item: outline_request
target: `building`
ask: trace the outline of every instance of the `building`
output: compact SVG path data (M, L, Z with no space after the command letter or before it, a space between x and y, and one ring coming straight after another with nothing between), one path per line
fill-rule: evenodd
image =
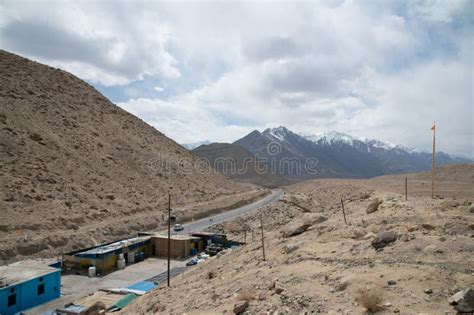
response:
M89 266L95 266L98 274L103 274L115 270L117 267L117 261L120 254L124 254L124 259L128 259L128 253L133 253L137 255L141 253L148 257L153 254L153 246L151 245L150 236L141 236L119 241L118 241L97 246L83 250L69 253L63 255L63 268L67 271L79 272L87 274Z
M52 267L33 261L24 261L4 266L0 266L0 314L7 315L14 314L50 301L60 297L61 279L61 269Z
M175 258L184 258L197 253L203 251L205 246L204 240L199 237L190 236L184 235L172 235L170 239L170 246L171 250L170 257ZM159 257L167 257L168 253L168 236L164 235L156 234L151 237L152 245L154 248L155 255Z

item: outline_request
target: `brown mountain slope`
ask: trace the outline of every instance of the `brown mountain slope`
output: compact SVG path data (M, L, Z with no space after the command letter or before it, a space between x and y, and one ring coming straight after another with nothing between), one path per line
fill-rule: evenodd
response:
M281 175L274 173L268 166L258 162L253 154L240 145L224 143L213 143L208 145L202 145L191 151L195 154L200 157L208 163L212 167L223 174L237 181L251 183L270 188L291 184L290 181Z
M46 255L123 237L138 231L157 228L164 217L168 189L173 188L173 204L179 218L183 220L199 211L228 206L242 199L250 199L261 193L254 186L235 183L197 163L192 154L144 122L114 105L88 84L69 73L34 62L4 51L0 51L0 214L0 261L5 262L31 255ZM206 208L200 209L199 204L205 204Z

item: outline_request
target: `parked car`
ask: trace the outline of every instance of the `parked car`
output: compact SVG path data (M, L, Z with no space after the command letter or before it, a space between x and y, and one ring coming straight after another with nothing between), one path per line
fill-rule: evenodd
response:
M184 227L180 224L175 224L174 227L174 231L180 231L184 230Z
M193 258L187 262L186 265L187 266L192 266L197 264L198 263L198 259L197 258Z

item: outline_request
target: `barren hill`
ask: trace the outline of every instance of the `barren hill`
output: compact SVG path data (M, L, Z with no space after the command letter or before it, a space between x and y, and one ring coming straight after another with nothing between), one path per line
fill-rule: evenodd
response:
M214 143L206 145L202 145L192 150L193 153L207 161L210 166L225 175L237 181L251 183L271 188L289 184L291 182L281 175L274 173L266 166L256 160L255 156L242 146L234 144L220 143Z
M365 180L345 179L322 179L303 182L283 188L285 194L278 202L255 212L250 212L233 222L228 222L214 228L226 232L235 239L243 240L246 231L247 245L214 257L172 280L170 289L165 283L153 292L137 299L122 314L218 314L231 314L241 310L251 314L313 314L372 314L366 309L377 310L379 314L456 314L447 299L460 290L472 287L474 271L474 242L473 205L474 195L472 179L474 172L472 165L457 165L439 168L437 199L432 199L429 191L418 190L405 199L397 186L404 186L404 177L394 175ZM264 220L266 260L263 262L260 233L260 217ZM429 185L431 180L426 174L409 174L408 177ZM341 196L344 200L347 223L345 225L341 207ZM367 211L374 202L379 205L374 212ZM197 294L200 299L188 299Z
M235 183L197 163L196 157L152 127L116 106L85 82L66 72L37 63L4 51L0 51L0 214L0 261L6 262L32 255L48 255L123 237L141 230L156 229L164 218L168 191L172 188L173 206L179 220L184 220L192 215L254 198L263 192L250 185Z

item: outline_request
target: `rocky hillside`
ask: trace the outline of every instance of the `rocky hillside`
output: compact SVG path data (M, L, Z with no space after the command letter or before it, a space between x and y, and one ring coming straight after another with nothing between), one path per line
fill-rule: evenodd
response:
M2 263L35 255L50 255L110 240L123 238L138 231L156 229L164 218L168 191L172 192L174 209L179 220L185 220L191 213L228 206L234 203L253 198L263 192L249 185L235 183L197 163L194 155L144 122L114 105L87 83L64 71L37 63L4 51L0 51L0 168L0 240L0 259Z
M256 160L255 156L242 146L233 144L221 143L214 143L206 145L202 145L191 151L207 162L209 166L228 177L237 181L251 183L270 188L276 187L289 184L291 182L281 175L274 173L267 165Z
M397 176L366 180L321 179L296 184L284 188L285 195L276 203L215 228L238 240L243 240L245 229L247 244L239 249L214 257L172 280L170 289L165 283L153 292L138 299L128 308L124 310L123 314L182 314L230 314L234 313L257 314L372 314L455 314L456 310L474 312L474 301L470 298L470 306L460 302L463 294L457 294L457 304L450 299L455 293L473 286L474 264L471 258L474 253L474 204L474 190L465 188L473 186L474 168L451 166L440 170L438 198L431 199L430 194L414 188L407 201L397 190L401 180ZM260 233L260 218L264 226L266 261L263 260ZM410 179L416 178L428 185L430 179L423 179L425 174L411 174ZM347 224L345 223L341 207L341 197L344 201ZM454 191L459 197L447 197ZM200 299L188 299L196 294ZM470 174L458 176L462 171Z

